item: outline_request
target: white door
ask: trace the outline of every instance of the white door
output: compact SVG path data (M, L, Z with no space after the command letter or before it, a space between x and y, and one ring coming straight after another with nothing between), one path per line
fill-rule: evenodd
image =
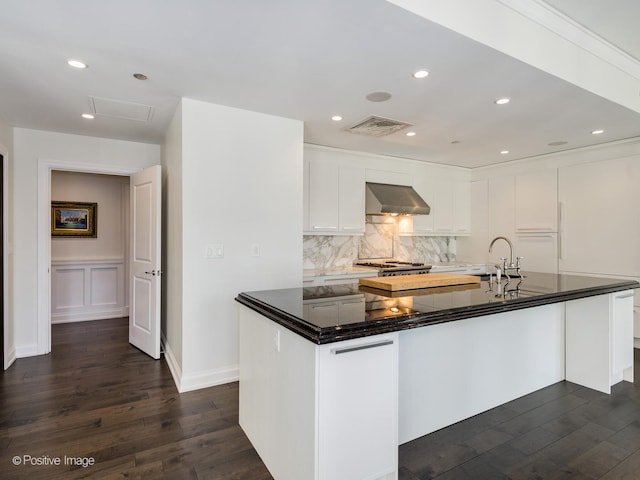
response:
M130 183L130 255L129 342L155 359L160 359L160 343L161 261L161 166L155 165L132 175Z

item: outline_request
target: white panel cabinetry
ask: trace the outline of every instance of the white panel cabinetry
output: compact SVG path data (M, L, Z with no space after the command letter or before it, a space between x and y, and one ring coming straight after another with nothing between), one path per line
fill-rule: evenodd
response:
M558 234L554 232L544 233L517 233L514 247L515 251L515 255L523 257L521 261L523 271L529 271L551 273L558 273Z
M640 158L637 156L618 159L601 161L559 168L559 188L561 208L560 235L560 270L564 272L576 272L630 276L637 276L640 271L640 251L637 240L640 236L640 222L633 210L640 202L640 189L637 184L640 177Z
M397 426L398 334L381 335L319 347L318 383L321 387L318 393L318 420L319 480L344 480L393 478L397 468Z
M546 232L557 232L558 224L558 192L557 169L550 169L515 176L515 228L517 233Z
M566 380L610 394L611 386L623 380L633 382L633 291L631 290L566 302Z
M273 477L279 480L391 480L397 478L398 429L397 425L398 365L398 333L391 333L323 345L316 345L244 307L240 307L240 379L239 422Z
M418 235L432 235L434 232L434 205L435 193L433 187L434 181L429 175L421 175L413 181L413 187L416 191L427 203L431 208L431 213L428 215L417 215L412 217L412 231L409 227L409 232Z
M344 235L363 234L365 227L365 169L359 166L343 164L333 159L325 158L321 155L305 161L305 182L308 186L308 190L305 194L305 213L304 226L307 234L335 235ZM322 152L312 152L317 154Z
M456 235L469 235L471 232L471 186L470 182L460 181L456 181L453 186L454 202L453 222L454 226L453 233Z
M494 238L498 236L504 236L512 240L515 229L515 184L513 176L501 177L491 178L488 183L488 236L489 242ZM494 246L491 253L488 253L489 262L493 264L498 264L501 257L508 258L510 253L506 242L498 241ZM488 249L489 244L484 248ZM519 255L518 251L515 252Z
M339 190L338 194L339 204L339 229L340 233L345 233L362 234L365 230L365 171L362 167L347 165L341 165L339 168Z
M515 207L515 243L516 255L523 257L522 264L524 270L552 273L558 273L558 192L557 169L551 169L517 175L514 179Z
M552 169L511 176L491 178L488 185L489 223L489 235L490 239L500 235L508 237L514 245L514 256L523 257L521 264L524 271L531 271L553 273L558 273L558 214L557 169ZM490 256L492 262L501 257L509 258L510 253L505 243L499 242Z
M622 379L633 382L633 367L634 363L633 342L634 321L633 314L634 291L622 292L611 295L611 333L612 351L611 368L612 383L616 383Z
M431 213L427 215L416 215L412 217L412 221L402 234L408 234L430 236L434 235L441 236L468 236L471 232L471 203L470 199L471 185L469 181L452 178L445 173L439 172L427 172L416 176L412 185L416 191L431 207Z

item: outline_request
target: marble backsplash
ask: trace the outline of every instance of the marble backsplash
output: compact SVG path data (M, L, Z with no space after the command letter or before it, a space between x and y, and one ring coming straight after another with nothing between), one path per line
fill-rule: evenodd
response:
M361 236L332 236L312 235L303 237L303 269L332 269L350 266L359 259L387 259L392 258L402 261L409 261L427 263L435 263L455 261L456 257L456 246L455 237L438 237L404 236L398 235L398 228L395 222L386 221L382 223L367 222L365 226L365 234Z

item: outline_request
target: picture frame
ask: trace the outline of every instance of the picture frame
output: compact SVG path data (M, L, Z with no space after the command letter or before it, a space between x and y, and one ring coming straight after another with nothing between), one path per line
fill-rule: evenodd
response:
M51 237L56 238L97 238L97 203L86 202L51 201Z

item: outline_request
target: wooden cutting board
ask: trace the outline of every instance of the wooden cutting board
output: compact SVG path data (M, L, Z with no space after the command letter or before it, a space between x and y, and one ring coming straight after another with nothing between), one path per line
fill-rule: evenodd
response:
M384 290L395 291L436 287L477 283L482 282L479 276L448 273L430 273L428 274L421 274L385 277L374 277L360 278L359 283L363 285Z

